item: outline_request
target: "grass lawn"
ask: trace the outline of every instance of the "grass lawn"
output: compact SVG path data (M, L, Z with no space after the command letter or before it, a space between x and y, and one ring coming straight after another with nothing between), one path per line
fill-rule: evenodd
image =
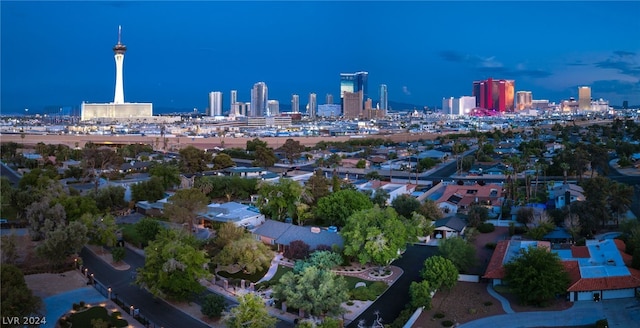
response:
M90 309L72 314L69 319L73 327L92 327L91 320L94 319L101 319L106 322L109 322L110 326L120 327L124 327L128 326L128 321L121 319L117 319L110 316L107 311L105 307L92 307Z
M288 272L290 272L294 269L285 266L279 265L277 270L273 277L268 281L267 282L263 282L257 285L256 286L256 290L265 285L273 285L277 284L281 277Z
M256 273L251 274L247 274L242 271L242 270L236 273L231 273L224 271L218 271L217 274L223 277L231 279L243 279L248 281L255 282L254 283L261 279L266 273L268 269L267 267L267 269L259 271L254 272Z
M350 276L341 276L344 277L347 283L347 287L350 289L353 289L358 282L362 282L366 283L367 287L370 286L373 281L364 280L356 277Z

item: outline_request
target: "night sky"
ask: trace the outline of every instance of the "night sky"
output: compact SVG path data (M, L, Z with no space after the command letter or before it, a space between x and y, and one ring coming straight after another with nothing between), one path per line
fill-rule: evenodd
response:
M337 2L330 1L242 2L98 2L90 1L68 2L1 2L1 113L39 112L46 106L77 106L82 102L113 102L115 70L112 48L117 42L118 25L122 25L122 41L127 47L124 63L124 89L126 102L153 102L155 108L198 109L204 113L209 91L224 91L224 109L229 107L229 91L237 88L239 101L250 101L250 90L255 82L265 81L269 89L269 97L288 105L293 93L300 94L301 109L305 107L310 91L318 94L318 103L323 104L327 92L339 101L339 73L344 72L369 71L369 96L378 101L377 85L388 84L389 100L417 105L440 106L442 97L471 95L473 81L490 77L516 79L516 90L532 90L534 99L561 100L577 96L577 85L592 86L592 97L609 99L611 105L620 106L624 100L640 105L640 2L554 2L458 2Z

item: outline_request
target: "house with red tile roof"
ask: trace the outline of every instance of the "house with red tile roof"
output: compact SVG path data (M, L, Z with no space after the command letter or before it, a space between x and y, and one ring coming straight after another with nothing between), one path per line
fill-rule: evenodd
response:
M442 195L436 202L444 213L454 214L459 212L463 213L472 205L477 203L489 207L491 212L499 212L502 204L503 196L503 187L497 184L493 184L479 185L480 184L466 185L451 184L447 185Z
M617 240L607 239L603 240L587 240L586 246L573 246L556 249L551 249L549 242L505 240L498 242L483 278L490 279L494 285L502 284L502 280L505 276L504 264L508 263L524 249L528 247L544 247L558 254L566 271L570 277L570 283L567 289L567 296L569 301L599 300L623 298L633 298L640 290L640 271L627 266L630 262L630 256L624 253L624 242Z

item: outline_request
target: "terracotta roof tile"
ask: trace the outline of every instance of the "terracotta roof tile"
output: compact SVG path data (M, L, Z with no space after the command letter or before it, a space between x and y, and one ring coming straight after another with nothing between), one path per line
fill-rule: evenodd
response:
M505 256L509 246L510 240L503 240L498 242L485 272L483 278L496 279L500 279L504 278L505 274L503 263Z
M587 246L572 246L571 249L572 257L575 258L589 258L590 256L589 250L588 250Z
M608 290L623 289L640 287L640 279L636 277L630 275L628 276L609 277L603 278L583 278L573 284L567 289L569 292L578 291Z

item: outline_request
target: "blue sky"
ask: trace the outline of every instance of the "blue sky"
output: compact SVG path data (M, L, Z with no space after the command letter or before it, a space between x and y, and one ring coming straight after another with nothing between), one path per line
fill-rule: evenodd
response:
M112 47L117 41L118 24L123 27L123 42L128 48L124 62L124 99L129 102L153 102L155 107L196 108L203 112L207 105L208 91L224 91L227 108L229 91L237 88L239 100L248 102L254 82L265 81L269 89L269 97L289 105L292 93L300 94L301 108L307 103L309 92L316 92L321 104L327 92L339 97L339 72L369 71L369 95L375 100L379 83L388 84L389 100L420 105L440 105L443 97L470 95L473 81L490 77L516 79L516 90L531 90L534 98L555 101L577 96L577 85L591 85L593 97L609 99L612 105L621 105L623 100L640 105L640 2L521 2L474 2L290 1L229 2L209 1L187 2L107 2L85 1L59 2L17 2L1 1L1 113L21 112L27 107L37 112L46 106L77 106L82 102L108 102L113 100L115 71Z

